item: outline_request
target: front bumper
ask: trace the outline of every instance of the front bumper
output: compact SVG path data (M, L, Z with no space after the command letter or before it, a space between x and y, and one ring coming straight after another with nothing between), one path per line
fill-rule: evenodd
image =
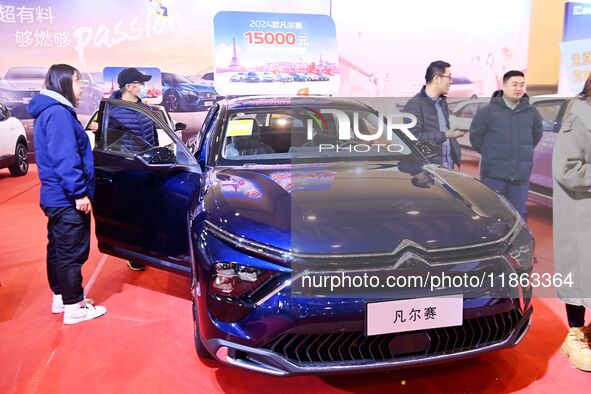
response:
M215 94L207 94L203 95L199 94L191 94L181 93L180 104L180 108L185 111L205 110L208 109L216 103L217 98Z
M287 376L295 374L311 374L342 373L403 368L451 361L479 355L485 353L515 346L521 341L529 330L532 310L531 306L524 314L515 309L500 314L486 316L475 319L466 319L463 326L417 332L376 336L372 340L363 339L363 334L356 331L323 334L349 338L349 343L358 339L362 341L373 341L374 355L344 346L345 341L337 346L335 341L328 345L328 350L332 345L332 352L340 356L341 360L322 360L322 346L314 349L317 354L313 354L310 339L313 335L322 340L321 334L283 334L279 340L260 348L255 348L216 338L205 341L206 346L218 360L230 365L254 371L277 376ZM429 348L423 353L388 355L383 349L385 344L394 341L397 335L416 335L421 332L430 338ZM473 339L473 344L466 343L473 334L484 325L490 329L492 325L496 325L496 331L493 336L489 330L485 338ZM284 335L291 335L293 355L301 354L306 356L293 358L285 355L280 342L286 340ZM361 357L355 357L356 350ZM372 349L371 343L365 348ZM503 321L509 324L503 326ZM459 338L464 338L460 343Z

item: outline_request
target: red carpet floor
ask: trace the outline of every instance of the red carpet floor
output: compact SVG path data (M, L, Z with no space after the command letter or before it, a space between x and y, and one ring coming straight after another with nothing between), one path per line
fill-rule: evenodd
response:
M186 278L154 269L139 273L130 271L122 260L100 254L94 240L91 255L83 270L87 295L108 308L107 316L74 326L63 326L60 315L50 314L51 293L47 285L44 259L46 241L45 218L38 206L39 184L35 166L30 173L22 178L11 178L6 170L0 170L0 393L250 393L327 393L444 392L481 393L532 392L539 393L588 392L591 382L591 374L572 369L558 350L567 330L562 303L555 299L536 299L532 329L522 343L515 348L463 361L421 368L366 374L277 378L228 367L215 362L203 362L196 356L192 343L191 302ZM529 223L537 238L537 252L541 267L552 265L551 209L531 205ZM462 170L476 172L473 161Z

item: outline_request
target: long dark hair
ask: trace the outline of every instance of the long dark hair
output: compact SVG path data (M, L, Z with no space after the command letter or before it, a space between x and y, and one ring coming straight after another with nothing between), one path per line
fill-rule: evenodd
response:
M591 74L587 79L584 85L583 89L580 94L583 97L588 100L591 99Z
M45 88L60 94L66 98L73 106L77 106L77 101L72 86L74 72L80 78L80 72L75 68L66 64L54 64L49 69L46 76L44 84Z

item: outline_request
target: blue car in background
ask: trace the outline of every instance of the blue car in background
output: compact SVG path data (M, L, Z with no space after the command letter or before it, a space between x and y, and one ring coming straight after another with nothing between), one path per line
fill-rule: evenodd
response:
M261 79L259 74L255 72L248 72L245 77L244 80L246 82L252 83L256 83L261 82Z
M398 368L462 358L516 345L526 334L531 317L531 287L499 287L489 279L531 273L534 246L530 231L510 204L502 197L470 176L426 163L424 146L395 129L391 141L394 151L366 143L379 125L379 113L363 103L327 97L245 97L217 102L208 113L200 133L184 145L168 124L140 105L116 100L102 100L94 151L97 191L93 206L99 250L105 253L189 276L193 300L194 346L199 355L239 367L274 375L354 371ZM135 153L121 146L126 130L109 129L108 116L119 106L140 113L156 122L162 146L145 146ZM478 281L458 285L423 283L351 287L307 286L306 278L360 277L364 274L384 278L471 276ZM358 121L357 133L347 139L336 111Z
M301 74L296 73L290 75L292 76L294 81L299 82L304 82L308 81L308 75L306 74Z
M162 80L163 100L162 105L170 112L189 112L206 110L216 103L217 94L213 86L197 84L178 74L166 72L162 72Z

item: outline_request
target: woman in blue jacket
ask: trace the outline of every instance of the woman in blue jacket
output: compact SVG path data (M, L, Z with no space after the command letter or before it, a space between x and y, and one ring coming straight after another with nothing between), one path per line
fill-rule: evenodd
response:
M48 219L47 271L50 287L54 294L52 306L52 313L64 313L63 324L73 324L99 317L107 312L103 306L93 306L90 300L84 300L81 269L89 254L90 244L90 215L94 190L94 165L89 139L73 110L82 94L82 84L79 71L73 67L65 64L58 64L50 67L47 73L43 90L31 100L28 106L29 113L35 118L34 129L34 142L41 188L40 205Z

